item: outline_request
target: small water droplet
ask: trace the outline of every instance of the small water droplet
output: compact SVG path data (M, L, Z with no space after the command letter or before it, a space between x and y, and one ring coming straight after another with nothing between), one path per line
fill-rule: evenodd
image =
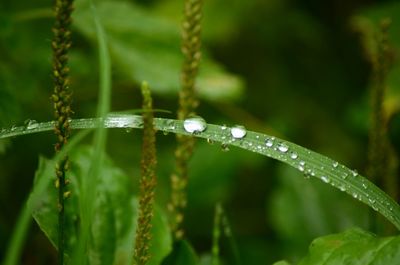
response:
M266 139L265 143L267 147L272 147L274 143L273 139L271 138L272 139L269 138L267 139Z
M11 128L11 131L15 131L17 128L16 124L15 126L14 124Z
M336 168L338 167L338 162L335 161L332 165L335 169Z
M339 189L343 192L347 191L346 190L346 187L344 185L340 185L342 186L339 186Z
M36 120L27 120L28 121L25 121L26 127L28 130L29 128L29 130L38 128L39 125Z
M351 172L354 178L355 177L359 174L358 173L357 170L352 170Z
M283 143L281 143L280 145L279 143L278 149L280 152L285 153L289 150L289 147Z
M224 143L222 144L221 145L221 149L223 152L227 152L231 149L229 149L229 145L228 145Z
M173 130L175 130L175 122L172 120L167 120L166 124L168 129Z
M207 127L207 125L204 119L200 117L196 116L197 117L192 117L184 120L184 121L183 125L186 132L196 134L194 133L199 133L205 131Z
M213 143L214 145L214 141L212 139L208 138L207 139L207 143L212 145Z
M247 133L247 132L244 126L237 125L233 127L232 127L230 131L231 134L233 138L237 139L241 139L245 137Z
M303 165L299 165L298 168L299 170L303 172L304 170L304 166Z
M128 133L132 132L133 128L129 127L126 127L125 130L126 133ZM164 131L163 133L165 134L166 132ZM167 133L168 133L169 132L167 132Z
M366 189L367 189L367 184L366 183L362 183L363 188Z
M305 161L300 161L299 164L303 166L305 165Z
M227 128L227 126L225 124L221 126L221 130L226 130Z
M373 204L377 201L375 199L369 198L369 202L372 204Z
M342 178L345 179L349 176L348 175L347 173L343 173Z
M358 194L356 193L354 193L352 194L355 199L359 198L358 197Z
M292 152L290 156L292 160L293 159L294 160L298 158L298 156L296 152Z
M326 176L322 175L324 176L321 176L321 180L326 183L329 183L330 181L330 179Z

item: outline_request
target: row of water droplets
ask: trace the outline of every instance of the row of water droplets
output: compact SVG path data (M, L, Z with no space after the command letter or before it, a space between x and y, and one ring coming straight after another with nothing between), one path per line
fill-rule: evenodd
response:
M223 151L229 151L229 145L238 145L255 152L261 153L274 158L287 162L295 167L304 174L305 178L317 177L323 181L323 182L350 194L356 199L364 202L370 205L376 211L380 208L377 204L377 196L371 196L369 190L372 184L368 181L360 176L356 170L351 170L335 161L328 160L322 162L320 167L315 166L315 161L312 163L304 161L311 155L311 151L306 151L305 160L301 159L298 153L290 150L290 145L273 137L268 137L263 140L259 139L263 136L254 132L251 138L244 140L248 134L247 130L244 126L238 125L229 128L225 125L221 125L220 132L215 133L212 138L223 142L221 146ZM183 121L183 127L186 132L193 134L199 134L205 132L207 128L207 122L202 118L197 116L189 118ZM380 204L385 204L388 208L391 212L393 209L388 202L381 199ZM393 215L389 212L384 215L393 219ZM214 142L211 138L207 138L208 142ZM342 179L335 178L339 174ZM326 167L328 161L330 168ZM361 183L361 190L359 183Z
M398 205L388 196L382 191L378 189L370 182L358 175L357 171L349 169L335 161L328 159L310 151L300 147L296 148L300 153L291 150L290 144L278 139L261 134L247 131L245 127L237 125L230 128L224 125L221 126L211 125L216 128L207 133L208 125L202 117L192 117L183 121L183 128L187 133L194 134L207 138L209 142L218 141L222 143L222 149L225 151L229 150L229 145L235 145L285 162L295 167L304 174L306 178L313 176L320 178L322 181L350 194L355 198L369 205L374 209L379 211L395 224L400 224ZM138 115L132 115L120 114L114 115L110 114L105 118L75 119L70 121L72 129L82 129L95 128L101 126L108 128L125 128L128 132L133 128L142 128L143 124L142 117ZM23 126L15 126L0 130L0 139L20 135L44 131L49 131L54 129L54 121L38 123L34 120L26 120ZM159 118L155 118L155 127L160 130L170 132L179 133L180 121ZM310 157L314 157L311 162ZM395 207L396 214L393 213Z

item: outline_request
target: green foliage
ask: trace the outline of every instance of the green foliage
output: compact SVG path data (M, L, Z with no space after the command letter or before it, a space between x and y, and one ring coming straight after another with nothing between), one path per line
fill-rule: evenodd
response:
M358 228L354 228L338 234L328 235L315 239L310 246L309 253L298 265L314 265L324 264L328 265L351 264L357 265L368 264L374 265L397 264L400 260L399 250L400 246L400 236L379 238L372 234Z
M133 195L131 178L114 165L106 155L101 167L96 200L89 246L89 264L130 264L133 243L136 225L134 221L137 217L137 201ZM66 206L66 253L70 258L76 246L79 235L78 230L81 218L79 214L81 205L82 181L86 177L90 167L94 149L87 147L75 149L71 154L70 189L72 193ZM31 212L41 228L53 243L57 241L57 231L58 226L56 200L57 193L54 186L49 181L46 189L41 192L37 190L38 186L35 186L28 203ZM152 247L150 251L153 260L148 264L158 264L171 250L172 239L166 221L160 210L156 211L152 230L154 237L151 242ZM42 157L36 178L36 184L41 178L53 179L51 163Z
M173 250L170 254L161 264L164 265L197 265L198 263L198 259L193 249L189 243L185 240L180 240L176 242L175 241Z
M98 14L107 34L110 50L116 70L123 80L138 83L145 79L151 85L153 93L165 95L172 95L178 92L180 86L179 77L182 61L182 57L179 46L180 42L179 27L168 20L153 15L139 6L127 1L100 1L97 5ZM205 58L200 71L199 82L199 95L209 100L225 99L237 99L241 94L243 87L242 81L238 77L224 71L222 66L209 58ZM96 37L87 0L78 0L76 4L76 11L74 15L74 25L83 35L91 40Z
M214 139L214 146L200 140L189 169L188 210L184 225L188 240L201 254L200 264L212 265L211 253L202 253L211 248L213 208L217 201L222 201L232 224L232 233L236 233L243 264L269 264L276 260L286 259L275 264L297 264L306 251L306 247L313 238L342 231L356 225L372 231L366 207L360 207L359 199L398 225L398 198L391 199L361 177L365 168L369 113L367 89L371 65L368 57L376 51L377 26L383 17L392 17L393 23L388 33L391 46L391 69L387 77L387 92L383 100L383 109L391 142L398 146L398 131L400 71L397 55L399 44L399 4L395 2L347 1L339 7L332 1L257 0L239 1L214 0L204 2L204 55L200 69L199 90L205 100L197 112L214 124L240 124L264 134L248 132L244 139L230 142L229 127L223 132L222 127L209 124L205 132L195 136ZM23 126L11 129L12 125L22 124L25 119L50 120L51 66L51 3L47 0L30 1L5 1L0 4L0 34L2 38L0 59L0 128L1 148L0 179L0 256L5 255L5 265L23 263L54 264L55 251L38 227L28 230L31 206L50 214L40 216L39 228L56 243L56 204L53 183L55 175L52 167L58 159L41 160L37 177L28 207L21 203L30 189L38 154L51 154L52 138L45 134L30 134L53 129L55 123L37 124L38 128ZM73 107L77 117L102 117L111 110L129 109L139 105L140 98L135 88L145 78L154 89L155 101L163 109L176 110L176 93L179 88L179 74L182 62L179 31L182 18L182 0L96 0L98 19L93 23L90 0L78 0L73 23L73 44L71 54L71 87L74 91ZM132 119L119 113L112 122L107 118L105 128L119 127L124 130L104 130L97 119L72 120L74 129L97 128L96 149L86 160L88 175L79 177L85 185L73 181L69 187L75 189L67 202L80 207L71 210L75 225L68 228L69 249L68 258L75 255L76 247L82 251L78 260L87 259L93 264L129 264L132 254L138 205L132 194L138 194L139 159L140 139L135 132L127 134L131 127L141 128L141 121L134 118L130 127L125 124ZM151 265L159 265L170 252L176 253L164 262L173 263L181 257L183 264L199 262L189 245L176 244L172 250L170 231L163 213L168 197L168 177L172 171L173 135L186 134L179 121L158 119L156 123L167 136L158 138L159 185L156 195L158 207L154 220ZM377 259L388 258L380 264L397 264L397 238L376 237L356 229L338 235L337 242L359 242L340 245L333 252L328 243L310 253L302 262L311 262L311 256L330 255L336 264L353 263L353 259L377 253ZM106 144L105 131L110 135L106 150L118 166L132 178L124 188L129 190L130 209L114 208L116 195L110 191L100 194L96 190L101 178ZM265 139L284 135L292 141L318 151L322 156L276 137L274 148L266 148ZM219 253L221 264L234 264L222 237ZM78 229L84 222L90 256L80 246ZM393 152L389 162L391 176L398 176L398 154ZM117 224L128 222L132 223L122 240ZM228 153L219 151L221 142L225 152L232 145L251 151L247 152L231 147ZM359 170L360 175L334 161L334 159ZM82 208L98 209L90 217ZM269 156L285 162L281 165L262 156ZM288 146L289 151L281 152L279 142ZM103 96L97 96L99 76ZM288 154L294 150L299 157L293 160ZM100 45L100 55L96 54L96 37ZM332 191L331 185L350 194ZM113 96L111 104L111 74L113 78ZM362 47L367 47L369 54L362 54ZM95 116L97 98L101 102ZM86 152L77 147L75 154ZM21 207L20 219L14 219ZM231 99L241 99L232 106ZM300 171L289 169L287 163ZM45 182L46 191L40 191ZM99 62L102 70L97 74Z

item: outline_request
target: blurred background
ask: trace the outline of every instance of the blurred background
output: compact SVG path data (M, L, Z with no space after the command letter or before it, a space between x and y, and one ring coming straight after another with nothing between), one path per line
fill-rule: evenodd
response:
M211 123L232 125L241 124L249 129L281 137L330 157L364 174L366 169L370 103L369 93L372 66L366 52L382 18L392 17L389 35L393 51L393 61L387 80L387 90L384 104L390 138L395 150L399 151L400 70L396 54L400 44L400 5L399 1L357 0L302 0L205 0L203 27L203 59L197 89L202 102L197 113ZM210 251L215 203L222 202L232 227L232 231L237 241L242 264L270 264L282 258L296 263L306 252L313 238L357 226L369 230L368 209L356 200L315 180L305 180L301 173L285 165L264 157L234 148L222 153L220 146L199 140L190 168L189 201L185 226L188 238L200 256ZM183 0L97 0L96 5L108 37L113 67L112 111L142 108L138 84L146 79L153 91L155 108L169 110L171 114L158 114L165 117L175 118L182 56L180 52L180 28ZM0 127L22 124L27 118L45 122L52 119L52 104L49 98L53 90L51 72L52 0L23 1L0 1ZM18 214L30 191L39 156L51 157L56 139L52 132L0 140L0 261L3 256ZM98 62L94 28L87 0L76 0L73 27L73 44L70 61L75 118L95 116L98 87ZM132 186L138 190L141 131L110 130L107 151L116 164L132 177ZM169 193L169 176L174 167L174 136L158 133L158 205L165 207ZM29 233L24 253L23 264L55 264L56 252L38 227L33 225Z

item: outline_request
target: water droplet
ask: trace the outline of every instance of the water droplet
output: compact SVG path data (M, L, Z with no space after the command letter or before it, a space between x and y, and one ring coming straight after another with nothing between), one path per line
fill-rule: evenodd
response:
M367 184L366 183L362 183L363 188L366 189L367 189Z
M339 186L339 189L343 192L347 191L346 190L346 187L344 185L340 185L342 186Z
M26 127L28 130L29 128L29 130L38 128L39 125L36 120L27 120L28 121L25 121Z
M204 119L200 117L196 116L191 118L185 119L183 124L185 131L187 131L189 133L197 133L205 131L207 127L207 125Z
M226 130L227 128L227 126L225 124L221 126L221 130Z
M207 143L212 145L213 143L214 145L214 141L212 139L208 138L207 139Z
M14 124L11 128L11 131L15 131L17 128L16 124L15 126Z
M229 149L229 145L228 145L224 143L222 144L221 145L221 149L223 152L227 152L231 149Z
M351 172L354 178L355 177L359 174L358 173L357 170L352 170Z
M126 127L125 130L126 133L128 133L132 132L133 128L129 127ZM169 133L165 131L163 132L165 136L165 133Z
M289 147L283 143L281 143L280 145L279 143L278 150L281 152L286 153L289 149Z
M265 142L266 146L268 147L272 147L274 143L273 139L271 138L272 139L268 138Z
M299 170L303 172L304 170L304 166L303 165L299 165L298 168Z
M322 175L324 176L321 176L321 180L326 183L329 183L330 181L330 179L326 176Z
M294 160L298 158L298 156L296 152L292 152L290 156L292 160L293 159Z
M239 125L232 127L230 131L231 134L233 138L237 139L241 139L245 137L247 133L247 132L244 126L240 126Z
M359 198L358 197L358 194L356 193L354 193L352 194L355 199Z
M332 165L335 169L336 168L338 167L338 162L335 161Z
M305 161L300 161L299 164L303 166L305 165Z
M349 176L348 175L347 173L343 173L342 178L345 179Z
M370 198L369 201L372 205L373 204L377 201L374 199Z

